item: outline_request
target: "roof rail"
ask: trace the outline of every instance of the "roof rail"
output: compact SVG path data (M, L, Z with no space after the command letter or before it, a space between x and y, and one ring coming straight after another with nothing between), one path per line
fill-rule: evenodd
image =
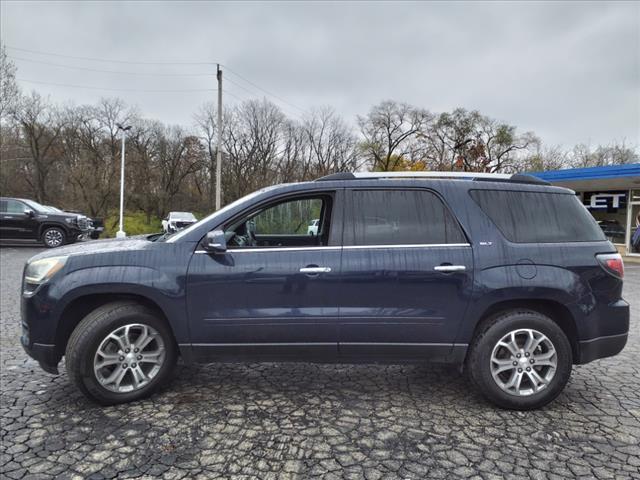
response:
M415 178L452 179L508 182L545 185L550 185L549 183L539 178L530 175L522 174L507 174L476 172L467 172L409 171L401 172L359 172L355 173L347 172L340 172L328 175L317 179L316 181L349 180L360 179L379 179L404 178L408 179Z
M457 172L421 171L403 171L401 172L368 172L356 173L354 174L355 178L369 179L380 178L443 178L462 179L471 180L483 178L495 180L510 180L511 174L484 173L470 172Z
M356 177L353 173L349 172L339 172L331 174L319 178L314 181L323 181L344 180L351 180L356 179Z

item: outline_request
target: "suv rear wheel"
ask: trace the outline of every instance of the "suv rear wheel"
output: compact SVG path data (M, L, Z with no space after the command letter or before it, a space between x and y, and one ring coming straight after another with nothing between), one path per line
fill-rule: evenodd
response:
M164 320L160 319L155 312L140 304L129 302L114 302L98 308L85 317L70 336L66 351L66 369L70 378L86 396L104 405L123 403L143 398L149 395L169 378L176 362L177 351L173 337Z
M550 318L538 312L526 310L513 310L496 315L485 324L474 340L467 361L468 370L474 383L485 397L500 407L519 410L526 410L538 408L554 400L564 388L570 376L572 365L572 353L570 343L561 328Z

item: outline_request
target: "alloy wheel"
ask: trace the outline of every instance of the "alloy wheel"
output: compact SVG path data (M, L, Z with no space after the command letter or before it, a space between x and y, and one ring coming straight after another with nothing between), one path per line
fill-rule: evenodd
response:
M94 373L101 386L110 391L118 393L126 393L138 390L149 384L162 368L166 357L166 351L164 341L156 329L144 324L129 324L117 328L107 335L100 344L94 357Z
M51 229L46 232L44 238L46 245L52 247L56 247L60 246L63 242L63 235L60 231L55 229Z
M558 359L556 350L550 339L541 332L531 329L518 329L508 333L499 340L492 351L490 363L492 377L498 386L507 393L516 396L527 396L535 394L548 387L556 372Z

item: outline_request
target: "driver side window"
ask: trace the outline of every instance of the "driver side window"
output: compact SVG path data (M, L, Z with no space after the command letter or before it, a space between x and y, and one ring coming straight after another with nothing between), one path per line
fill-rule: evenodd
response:
M330 213L332 200L330 195L308 196L300 198L290 199L271 204L251 213L229 226L225 231L228 243L231 248L242 247L246 248L285 247L309 247L326 245L328 240Z
M24 203L14 200L6 200L6 205L2 212L16 214L21 214L27 212L28 208Z

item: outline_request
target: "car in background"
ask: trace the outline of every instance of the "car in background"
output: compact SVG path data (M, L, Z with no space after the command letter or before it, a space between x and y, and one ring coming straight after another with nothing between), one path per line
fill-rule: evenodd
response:
M196 217L190 212L170 212L162 221L162 228L165 233L174 233L187 227L197 222Z
M309 224L307 230L307 234L316 236L318 235L319 219L313 219Z
M52 209L31 200L14 198L0 197L0 240L39 240L48 248L58 247L87 237L90 233L90 222L86 216Z
M104 224L103 219L86 217L89 223L89 231L86 236L91 239L98 239L100 235L104 232ZM70 211L65 211L58 208L50 205L44 206L55 213L73 213L77 214L80 212Z
M616 220L608 220L598 220L597 222L600 227L607 238L609 240L614 243L625 243L625 238L626 232L624 227Z

